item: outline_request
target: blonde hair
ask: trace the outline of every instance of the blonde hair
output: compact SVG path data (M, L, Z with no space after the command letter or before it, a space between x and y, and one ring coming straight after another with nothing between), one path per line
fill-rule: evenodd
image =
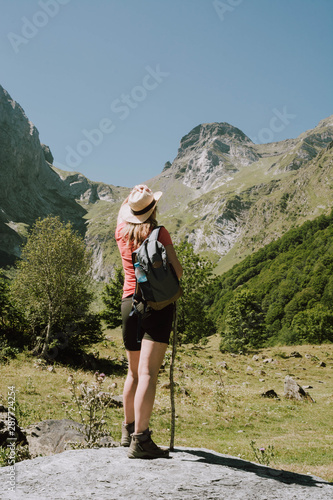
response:
M122 239L126 241L128 247L133 246L134 250L138 248L142 243L149 235L152 230L157 227L158 223L156 219L156 207L155 209L148 219L145 222L138 224L127 222L123 229L121 233Z

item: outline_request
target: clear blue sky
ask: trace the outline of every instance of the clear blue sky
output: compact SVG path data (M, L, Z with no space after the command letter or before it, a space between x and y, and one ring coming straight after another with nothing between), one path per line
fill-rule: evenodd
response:
M320 120L332 114L333 65L332 60L333 36L333 0L115 0L2 0L0 25L1 63L1 84L22 107L39 131L41 142L48 144L54 156L56 165L67 170L78 170L92 180L130 187L161 173L165 162L175 158L181 137L200 123L227 122L239 128L257 142L269 142L295 137L318 124Z

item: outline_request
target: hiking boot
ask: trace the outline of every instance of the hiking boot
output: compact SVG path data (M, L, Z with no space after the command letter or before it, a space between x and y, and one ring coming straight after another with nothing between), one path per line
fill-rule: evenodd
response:
M169 458L169 450L160 448L155 444L151 438L152 431L145 431L144 433L136 434L132 434L132 439L129 450L128 454L128 458L140 458L144 459L165 458Z
M122 429L121 446L125 447L129 447L131 443L131 434L135 433L134 432L134 422L126 425L124 421L122 424Z

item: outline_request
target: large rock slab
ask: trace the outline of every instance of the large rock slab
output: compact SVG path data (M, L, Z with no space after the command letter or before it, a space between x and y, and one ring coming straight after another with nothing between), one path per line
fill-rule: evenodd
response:
M132 499L139 500L155 499L190 500L214 499L253 500L327 500L333 496L333 485L313 476L304 475L273 469L209 450L193 448L176 448L170 459L142 460L127 459L127 449L119 447L69 451L48 457L42 457L18 463L15 467L16 488L15 492L8 492L6 484L10 467L0 468L1 500L8 500L79 500L91 499L106 500Z

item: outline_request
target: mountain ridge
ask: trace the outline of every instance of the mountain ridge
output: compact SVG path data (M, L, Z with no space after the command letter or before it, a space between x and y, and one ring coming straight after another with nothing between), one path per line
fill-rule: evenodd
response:
M333 137L333 115L319 122L317 127L303 133L295 139L259 145L250 145L261 158L234 171L230 179L209 191L189 190L187 207L179 206L182 215L187 208L197 216L189 221L184 215L178 220L178 233L192 243L197 251L207 253L214 258L210 248L215 249L215 259L220 261L217 271L222 272L238 261L240 256L244 256L280 235L298 221L294 213L296 209L291 202L290 198L282 216L280 212L275 220L281 225L272 229L270 236L259 242L259 233L266 228L263 223L265 219L262 205L267 196L269 200L275 197L276 207L287 202L281 199L285 189L288 193L293 185L298 183L303 192L297 198L304 198L299 223L309 218L313 218L323 212L327 214L332 203L332 193L330 187L332 183L332 151L328 146ZM318 203L318 199L314 199L313 193L303 193L307 186L302 177L309 167L312 173L316 172L318 183L322 182L324 172L317 168L316 161L323 161L326 166L324 183L326 200L325 205ZM171 167L149 181L155 189L162 187L168 192L179 191L178 179L172 173ZM244 236L251 237L251 231L255 240L250 250L240 243ZM318 189L306 174L307 185L312 182L312 191ZM221 258L231 251L230 256L221 263ZM181 226L185 223L187 234L181 232ZM179 158L177 156L172 165L177 164ZM261 221L256 213L256 209L261 216ZM166 211L175 215L175 210ZM257 223L251 223L251 216ZM319 156L319 152L325 157Z
M161 190L165 193L159 203L159 222L167 226L175 242L186 240L193 244L195 251L207 255L217 263L217 273L222 272L252 251L282 234L287 229L321 213L327 213L332 205L332 148L328 147L333 138L333 115L320 121L317 127L304 132L295 139L257 145L239 129L225 122L204 123L195 127L181 138L177 155L172 163L167 162L161 172L152 179L145 181L153 190ZM93 274L96 279L107 280L112 276L115 265L120 264L117 248L113 237L119 206L131 189L92 181L79 172L67 172L52 165L53 157L49 147L40 143L38 131L25 114L23 108L12 99L7 91L0 86L0 237L0 266L11 265L20 255L20 246L24 242L28 229L38 217L54 214L72 222L75 229L84 235L88 246L93 252Z

